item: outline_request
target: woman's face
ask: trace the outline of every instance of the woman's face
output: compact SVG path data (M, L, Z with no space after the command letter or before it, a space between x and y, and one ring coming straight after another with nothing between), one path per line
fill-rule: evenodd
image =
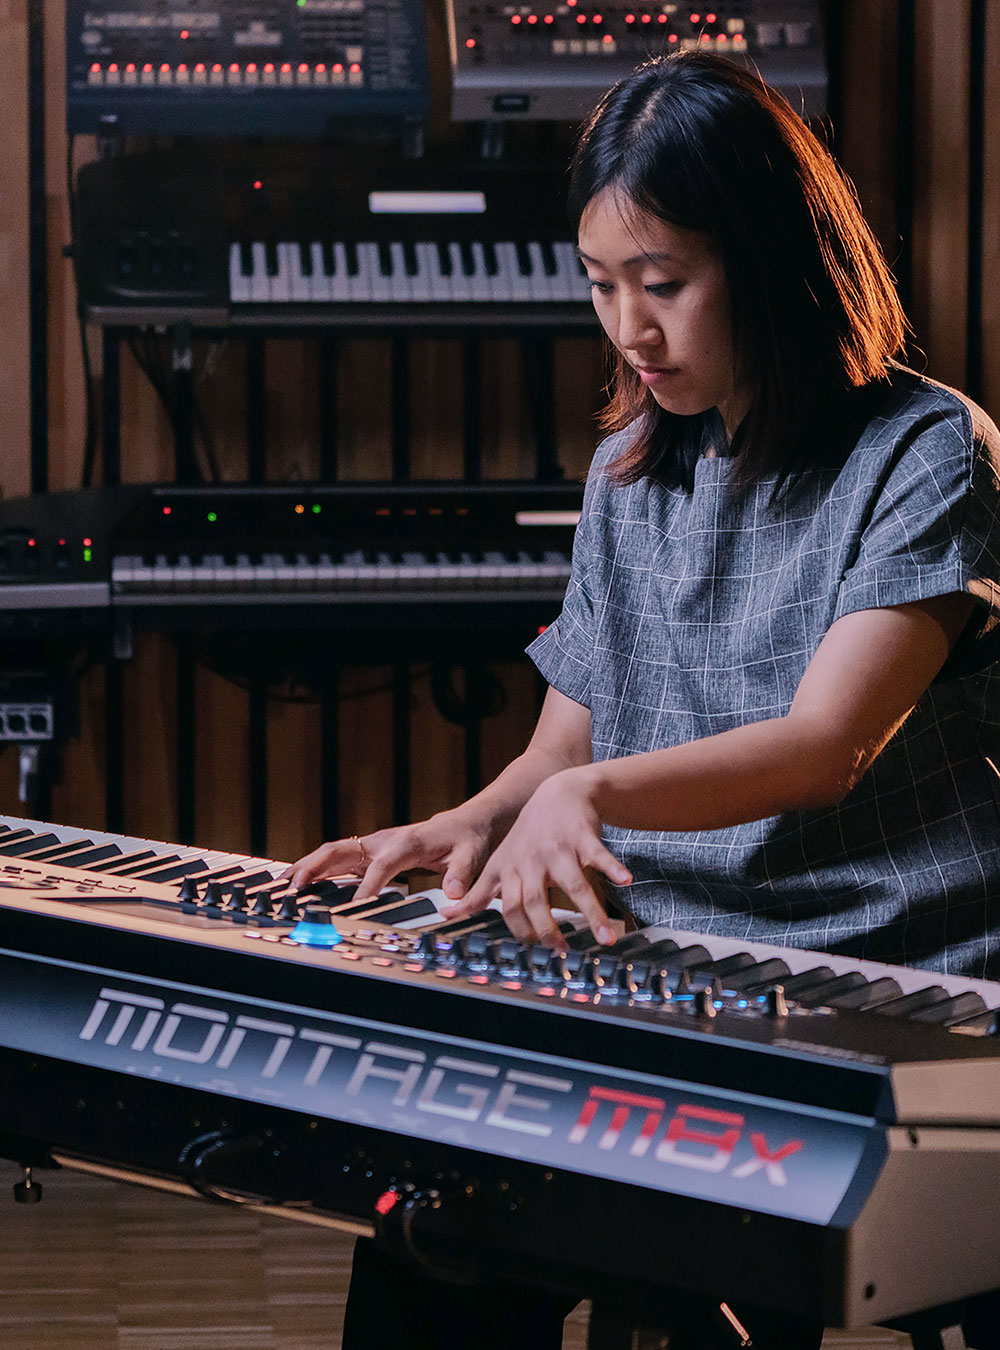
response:
M578 248L592 285L593 303L604 330L662 409L687 416L718 407L730 437L747 411L748 399L736 388L729 295L722 260L704 233L674 226L630 208L624 211L611 188L591 199L579 223Z

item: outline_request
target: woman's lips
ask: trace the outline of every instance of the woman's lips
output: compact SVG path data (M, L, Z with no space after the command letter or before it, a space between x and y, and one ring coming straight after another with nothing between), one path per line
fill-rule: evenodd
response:
M647 386L655 384L669 377L679 373L678 368L662 368L644 367L640 366L636 368L642 382Z

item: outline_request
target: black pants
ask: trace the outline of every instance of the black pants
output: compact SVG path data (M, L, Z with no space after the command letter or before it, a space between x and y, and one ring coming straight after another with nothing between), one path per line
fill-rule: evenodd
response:
M343 1350L561 1350L563 1320L578 1303L574 1297L503 1282L467 1286L433 1280L362 1239L356 1245L343 1337ZM671 1329L670 1350L733 1350L741 1342L725 1321L716 1317L717 1301L694 1299L679 1294L677 1316ZM818 1350L824 1330L819 1323L741 1306L735 1311L753 1338L755 1350Z

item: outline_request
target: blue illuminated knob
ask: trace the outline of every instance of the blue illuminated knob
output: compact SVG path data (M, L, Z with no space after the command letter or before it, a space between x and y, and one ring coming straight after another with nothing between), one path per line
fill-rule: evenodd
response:
M305 908L301 918L289 935L291 939L303 945L314 947L331 947L337 945L343 940L335 926L329 909L309 906Z

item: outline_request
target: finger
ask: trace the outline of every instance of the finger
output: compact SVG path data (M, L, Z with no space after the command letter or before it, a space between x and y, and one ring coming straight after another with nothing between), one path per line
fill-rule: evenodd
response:
M552 915L547 885L540 888L535 887L524 891L522 898L523 909L531 934L531 940L552 948L563 955L568 949L565 939Z
M501 895L503 918L511 934L524 945L530 945L535 941L536 935L530 918L525 910L523 893L520 878L513 876L509 876L503 880Z
M472 846L458 847L449 860L447 869L442 881L442 888L451 901L458 901L465 897L479 870L482 850Z
M599 897L582 872L576 870L573 874L553 880L581 913L598 941L604 945L612 945L617 939L617 935L609 920L605 909Z
M586 864L604 874L613 884L625 886L631 885L634 877L626 866L599 842L595 841L594 845Z
M301 888L313 881L334 875L342 875L350 871L349 858L357 856L357 844L350 840L339 840L326 843L293 864L282 874L282 879L288 879L296 888Z
M488 864L460 903L446 905L441 908L441 915L450 920L468 917L483 911L500 892L499 872Z

